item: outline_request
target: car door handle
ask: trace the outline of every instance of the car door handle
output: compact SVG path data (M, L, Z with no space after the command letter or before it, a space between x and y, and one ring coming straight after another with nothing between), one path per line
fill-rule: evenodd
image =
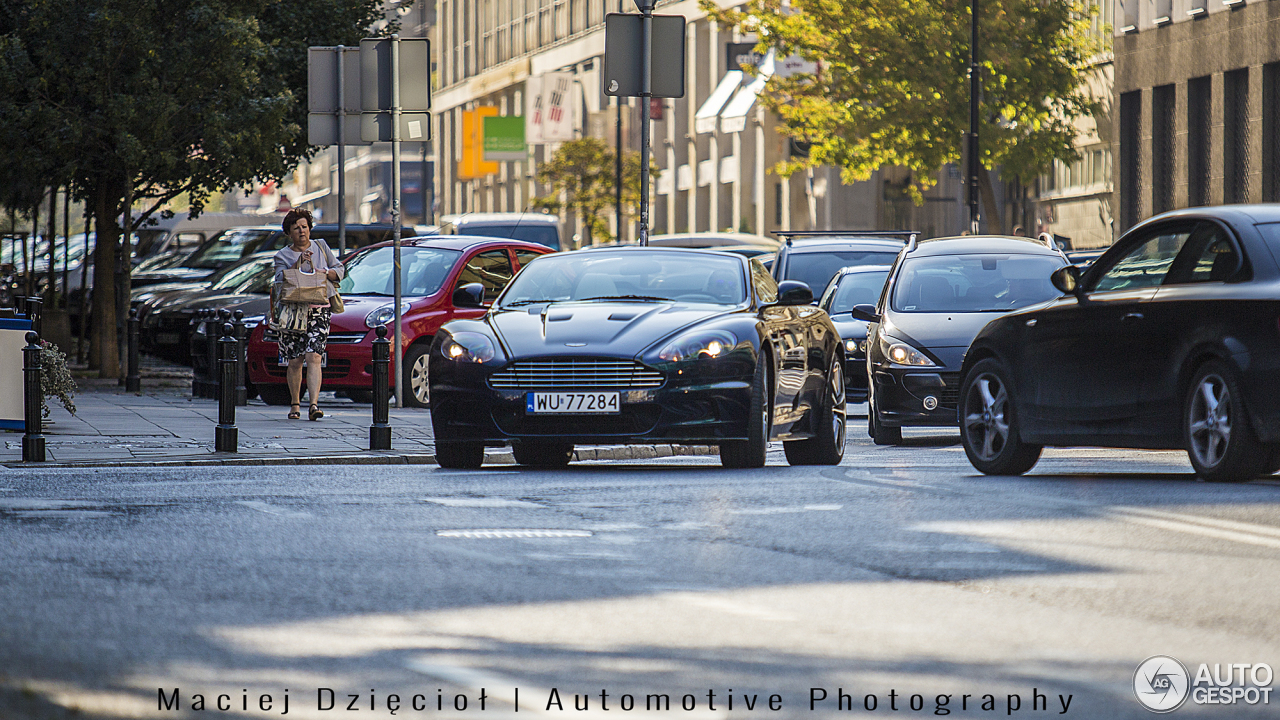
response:
M1141 320L1145 317L1142 313L1134 312L1130 312L1122 316L1121 321Z

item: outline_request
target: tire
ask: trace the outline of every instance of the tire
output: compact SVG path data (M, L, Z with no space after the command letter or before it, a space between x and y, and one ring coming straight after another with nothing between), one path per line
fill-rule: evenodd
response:
M1184 441L1190 461L1198 475L1208 481L1229 482L1249 480L1266 472L1273 464L1271 450L1257 440L1242 402L1242 391L1231 368L1221 361L1212 360L1198 368L1186 392L1183 410Z
M992 475L1023 475L1037 463L1042 451L1042 446L1026 444L1020 440L1014 399L1007 369L996 360L988 358L978 362L966 375L961 387L961 433L965 452L972 465L982 473Z
M752 382L747 433L749 439L721 442L720 447L720 455L722 466L729 468L759 468L765 465L771 422L771 401L773 394L768 382L768 355L759 353Z
M833 364L826 380L826 391L814 419L814 438L783 443L784 451L789 465L838 465L843 459L847 429L847 418L845 410L845 387L842 367L838 358Z
M282 406L289 405L291 400L287 384L269 384L255 385L258 394L265 404L273 406Z
M407 407L425 408L429 407L429 398L428 355L430 346L429 342L420 342L411 346L404 357L402 370L403 374L403 385L405 397L403 405Z
M441 468L452 469L474 469L482 466L484 458L484 444L479 442L438 442L435 449L437 462Z
M570 443L546 442L514 442L512 448L515 461L521 465L542 468L559 468L567 466L573 457L574 446Z
M871 395L868 402L868 433L875 445L898 445L902 443L902 432L901 427L887 427L879 423L877 406L873 395Z

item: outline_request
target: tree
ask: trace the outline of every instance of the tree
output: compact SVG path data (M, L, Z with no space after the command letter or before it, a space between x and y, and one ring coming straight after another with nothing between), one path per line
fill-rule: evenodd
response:
M899 165L912 171L911 195L918 204L945 164L959 162L969 121L970 0L748 0L745 12L721 9L704 0L701 8L719 22L759 35L761 49L773 49L778 58L796 55L817 63L817 72L770 78L762 99L782 119L786 135L813 143L807 158L781 162L779 170L784 176L804 167L828 164L840 167L845 181L865 180L881 166ZM1091 11L1081 0L1004 0L983 3L979 22L979 58L982 80L980 150L987 217L1001 227L987 170L999 166L1009 174L1032 178L1049 168L1055 158L1068 162L1076 157L1074 120L1092 110L1092 102L1082 89L1087 59L1096 49L1086 35Z
M566 209L580 217L585 231L585 246L593 245L597 237L611 239L607 217L616 202L616 154L608 144L597 138L586 137L562 143L549 161L542 164L538 171L537 178L539 182L551 186L552 193L534 199L534 206L557 212ZM627 153L623 159L623 217L633 217L638 215L640 162L639 153ZM656 179L659 171L651 159L650 168L651 177Z
M169 201L185 192L196 215L213 193L282 177L314 150L306 145L306 49L310 44L356 44L381 13L379 0L0 0L0 164L15 168L0 174L0 198L18 191L44 173L37 186L48 186L50 178L69 178L76 194L92 208L97 232L94 285L94 356L104 376L118 375L115 271L120 237L144 224ZM128 219L123 214L135 202L142 202L142 210Z

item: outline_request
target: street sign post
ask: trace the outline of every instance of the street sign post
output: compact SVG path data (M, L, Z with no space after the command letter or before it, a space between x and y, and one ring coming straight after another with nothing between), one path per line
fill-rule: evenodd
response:
M358 59L358 48L339 46L310 46L308 56L308 142L313 145L337 145L338 189L339 257L343 256L346 250L345 195L345 144L370 144L360 138L359 124L346 122L347 114L361 114L360 69Z
M361 41L361 89L362 107L361 138L372 141L390 141L392 146L393 291L394 297L394 379L397 408L404 407L401 251L402 225L400 167L401 140L406 134L426 142L430 137L430 58L429 41L424 38L402 38L396 33L389 38L367 38Z
M635 0L641 15L612 14L606 15L606 44L603 79L605 95L641 97L640 219L639 244L647 247L649 235L649 174L651 103L652 97L683 97L685 93L685 20L683 16L655 16L652 12L657 0ZM656 44L659 52L653 52Z

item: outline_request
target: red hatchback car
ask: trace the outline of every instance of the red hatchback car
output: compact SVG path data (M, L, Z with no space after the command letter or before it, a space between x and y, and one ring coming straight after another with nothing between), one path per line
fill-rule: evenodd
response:
M491 303L526 262L553 251L544 245L490 237L456 236L426 236L402 240L401 265L404 406L427 407L429 403L427 371L428 350L437 328L453 319L481 317L486 309L454 306L453 293L466 284L479 283L484 286L484 303ZM344 391L358 401L369 401L372 396L372 344L378 324L393 324L393 248L390 242L366 247L345 260L346 274L339 287L345 301L344 313L332 315L325 365L322 372L324 390ZM247 347L249 377L263 401L272 405L289 404L285 365L279 362L277 336L264 322L252 330Z

